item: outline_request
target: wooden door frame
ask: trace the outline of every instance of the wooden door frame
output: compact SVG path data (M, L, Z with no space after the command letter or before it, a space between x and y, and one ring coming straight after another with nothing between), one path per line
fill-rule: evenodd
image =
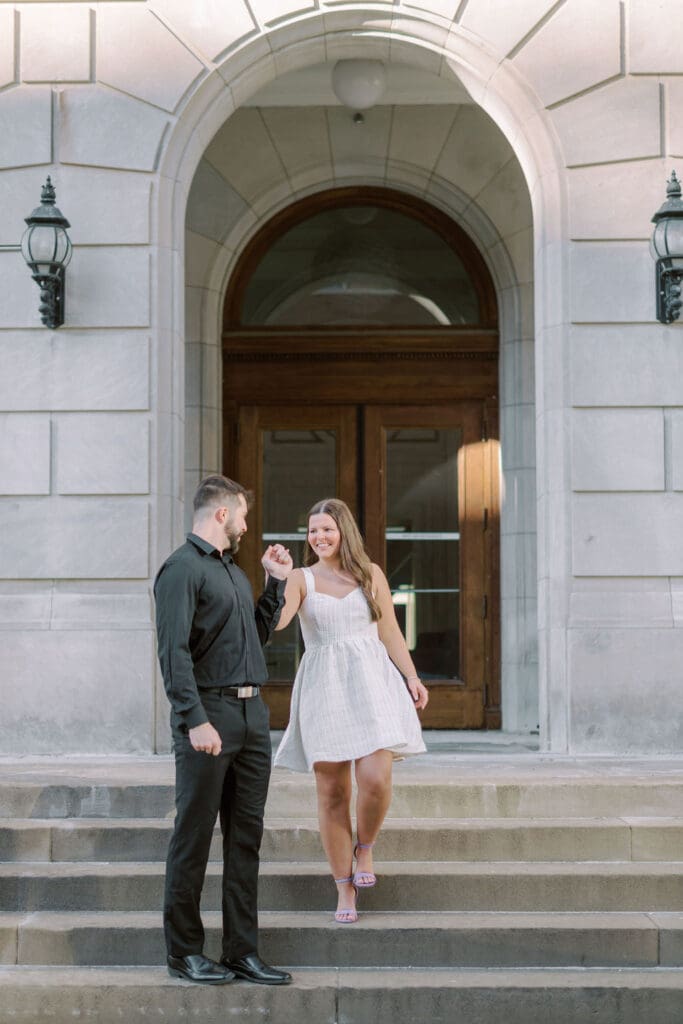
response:
M386 547L383 511L386 507L387 468L385 439L387 430L411 427L442 429L462 428L462 443L458 458L459 531L461 536L461 550L459 586L461 598L459 627L461 677L456 683L452 680L429 680L433 698L438 687L438 699L426 717L432 727L445 727L449 720L467 728L495 727L495 717L488 708L487 672L493 671L496 663L495 636L486 626L491 597L486 588L496 588L496 580L488 569L491 560L492 533L490 529L491 510L497 503L497 485L490 472L490 443L486 438L486 407L483 401L467 400L443 406L368 406L365 410L365 537L371 556L385 569Z

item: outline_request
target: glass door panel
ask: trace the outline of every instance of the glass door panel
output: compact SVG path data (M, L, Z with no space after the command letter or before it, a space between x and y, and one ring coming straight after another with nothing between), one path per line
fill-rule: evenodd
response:
M458 679L460 675L460 544L458 501L458 456L462 443L462 430L412 427L386 430L386 522L385 531L387 575L399 621L405 634L418 671L424 678Z

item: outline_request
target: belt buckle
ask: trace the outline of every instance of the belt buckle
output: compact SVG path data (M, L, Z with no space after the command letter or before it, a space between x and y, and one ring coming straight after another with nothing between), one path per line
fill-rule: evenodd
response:
M249 698L254 696L254 686L250 685L246 686L237 686L237 698Z

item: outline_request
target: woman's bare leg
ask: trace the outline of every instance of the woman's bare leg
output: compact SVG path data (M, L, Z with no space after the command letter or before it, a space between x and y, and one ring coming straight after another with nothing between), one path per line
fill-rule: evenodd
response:
M357 786L357 801L356 810L358 843L373 844L379 833L391 801L392 791L392 764L393 756L390 751L382 749L355 761L355 774ZM356 870L361 873L373 871L372 849L357 849L357 863Z
M336 763L328 762L316 762L314 766L318 803L318 811L321 839L328 861L334 879L349 877L352 873L352 852L353 846L350 807L352 787L351 780L350 761ZM338 885L338 910L355 908L355 895L351 883Z

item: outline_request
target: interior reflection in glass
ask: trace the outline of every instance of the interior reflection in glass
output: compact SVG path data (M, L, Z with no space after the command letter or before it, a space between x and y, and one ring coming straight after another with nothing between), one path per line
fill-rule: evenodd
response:
M399 325L422 326L475 324L479 321L479 302L466 267L448 243L436 231L421 222L395 210L365 205L339 208L317 214L292 227L270 247L252 276L245 294L242 322L246 325L297 326Z

